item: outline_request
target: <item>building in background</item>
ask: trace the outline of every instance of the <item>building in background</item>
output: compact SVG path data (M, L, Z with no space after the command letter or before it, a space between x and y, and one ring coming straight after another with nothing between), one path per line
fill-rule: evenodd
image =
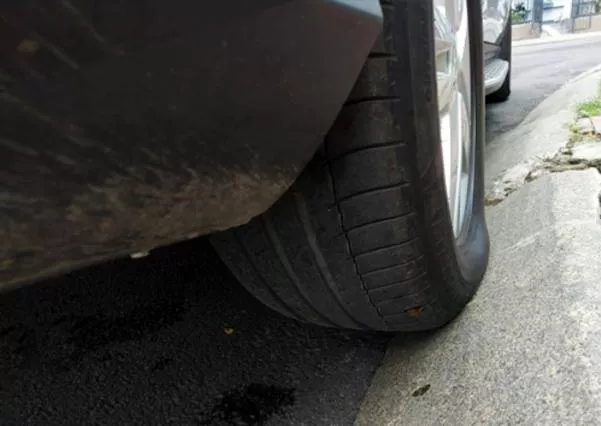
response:
M527 12L524 18L526 22L538 21L542 23L560 22L571 18L572 16L573 1L577 2L580 0L555 0L551 1L539 0L513 0L511 5L515 8L522 4ZM537 13L538 9L542 12Z
M512 16L515 24L526 23L531 25L529 32L529 36L537 36L543 34L553 34L570 32L587 31L601 31L601 0L512 0Z

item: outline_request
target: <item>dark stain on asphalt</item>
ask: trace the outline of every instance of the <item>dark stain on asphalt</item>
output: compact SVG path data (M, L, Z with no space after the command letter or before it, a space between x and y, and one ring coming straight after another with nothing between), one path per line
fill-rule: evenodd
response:
M293 405L295 400L294 395L294 390L290 388L284 388L276 386L253 383L243 388L237 389L224 393L219 400L212 408L209 413L202 416L201 425L222 425L243 425L262 426L275 414L281 414L285 407Z
M27 327L18 328L16 327L9 327L0 331L3 343L3 351L6 353L12 354L13 358L21 361L16 364L22 365L25 361L30 359L35 356L37 344L36 336L33 330Z
M26 424L50 426L68 424L193 424L277 426L308 424L352 425L362 397L389 341L390 336L322 328L297 322L274 313L250 296L219 260L205 239L157 250L142 260L119 260L3 294L0 301L0 424Z
M139 340L151 335L166 327L181 321L185 310L182 304L170 302L149 306L139 306L123 315L114 318L98 316L62 316L46 324L37 324L36 329L48 332L50 328L54 328L54 332L64 336L57 343L72 350L63 353L61 357L45 360L37 350L38 345L36 330L26 326L22 327L21 332L15 327L8 327L0 331L0 336L4 336L5 341L12 336L14 343L14 353L21 358L20 367L29 365L39 358L44 363L62 370L71 369L87 355L98 351L106 346ZM161 368L159 364L158 369L164 369L167 363Z
M150 371L152 372L161 371L163 370L174 362L174 359L170 357L163 357L158 360L150 367Z
M91 316L75 319L69 330L70 335L66 342L74 346L76 350L69 356L70 361L79 362L88 352L93 352L110 344L117 344L141 339L181 320L183 312L183 308L180 304L166 303L165 304L136 308L124 315L116 318L107 318Z
M13 326L10 326L0 330L0 338L7 336L12 333L16 331L17 331L17 327Z

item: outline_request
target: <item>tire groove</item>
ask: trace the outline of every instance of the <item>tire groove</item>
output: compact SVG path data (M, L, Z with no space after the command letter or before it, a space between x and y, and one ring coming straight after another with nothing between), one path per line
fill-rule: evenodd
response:
M402 280L376 287L372 287L367 290L370 292L377 291L390 288L410 281L419 280L427 276L426 272L422 272L422 273L414 277L412 277Z
M287 256L282 246L279 238L271 220L269 212L261 216L264 228L271 242L279 260L283 267L289 280L293 285L300 297L314 314L324 322L332 326L343 326L329 318L315 308L310 301L309 297L303 289L298 276L295 274Z
M255 273L259 280L267 290L267 291L273 298L275 303L279 305L279 308L293 318L300 321L301 319L297 313L285 303L267 282L259 271L252 258L247 248L239 237L237 232L233 232L234 238L241 248L243 253L252 269Z
M408 299L413 298L427 291L433 289L429 286L420 289L419 290L409 294L406 294L402 296L389 299L377 302L375 303L380 306L386 303L402 301L404 299ZM402 314L402 312L397 313L393 313L383 315L385 316L396 315ZM433 304L437 303L437 298L429 302ZM411 309L413 306L406 308L402 308L404 313L407 309Z
M397 188L410 188L410 184L407 182L400 183L396 183L389 185L383 185L372 188L366 190L358 191L344 197L337 198L337 203L342 203L356 197L380 191Z
M409 240L399 243L391 244L386 246L371 250L355 255L355 258L359 258L363 256L375 254L386 251L391 249L405 246L410 244L417 240L418 242L420 238L414 237Z
M334 286L334 280L328 268L327 262L325 260L317 243L316 236L310 221L309 215L304 200L300 194L294 193L293 195L297 209L296 209L303 228L305 231L305 235L313 253L317 265L323 280L333 297L339 305L341 309L348 317L354 325L364 329L370 329L367 325L357 320L347 309L342 302L339 295Z
M365 283L362 276L359 271L359 267L357 263L351 247L351 242L347 231L344 226L344 220L341 208L340 207L340 200L337 199L335 182L330 161L327 161L328 169L335 201L335 205L338 213L340 225L344 234L348 252L352 260L355 271L358 277L364 292L369 302L375 310L386 328L390 330L390 326L380 311L371 298L368 288Z
M390 142L385 142L377 144L373 144L369 146L364 146L352 149L347 151L340 155L329 160L333 163L342 160L347 156L351 155L376 148L390 147L401 146L407 146L403 141L392 141Z
M417 262L425 257L423 256L425 255L420 255L420 256L392 266L385 267L371 271L363 273L362 272L362 276L366 277L386 271L387 271L399 268L409 264L413 262Z
M374 220L369 222L346 229L347 234L348 233L356 231L361 228L386 222L391 221L402 218L407 217L415 216L415 212L409 212L400 215L396 215L389 217L381 219ZM414 237L409 240L403 241L398 244L402 244L410 241L418 237ZM359 255L364 253L361 253L356 255Z
M393 61L398 61L398 57L395 55L391 53L379 52L373 52L368 55L369 60L370 59L385 59Z
M363 103L381 101L401 100L400 97L396 96L386 96L380 95L378 96L368 96L351 100L346 102L343 107L345 107L359 104Z

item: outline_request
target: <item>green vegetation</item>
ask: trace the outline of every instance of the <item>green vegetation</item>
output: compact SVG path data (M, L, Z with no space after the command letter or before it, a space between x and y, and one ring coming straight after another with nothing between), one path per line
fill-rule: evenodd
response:
M575 144L584 140L584 136L581 132L576 123L571 123L567 126L570 132L568 140L566 144L566 148L571 151L574 145Z
M578 104L577 113L579 118L597 116L601 115L601 81L600 83L597 92L596 96L593 98Z
M597 98L592 100L586 101L582 103L578 106L578 117L590 117L597 116L601 115L601 98Z
M516 4L511 10L512 24L519 24L525 22L526 14L527 16L527 11L525 7L523 2Z

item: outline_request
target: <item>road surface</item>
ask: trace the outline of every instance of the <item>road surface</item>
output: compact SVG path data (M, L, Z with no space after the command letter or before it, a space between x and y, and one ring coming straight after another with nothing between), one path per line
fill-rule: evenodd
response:
M134 261L122 260L81 271L3 295L0 300L0 425L158 424L349 425L354 420L358 406L390 339L386 336L361 336L299 324L274 314L255 301L237 284L204 239L153 252L149 257ZM594 65L601 59L601 46L590 40L518 48L514 49L513 94L509 102L488 107L489 139L518 124L528 111L568 79Z
M509 102L489 105L487 109L487 139L491 140L496 136L514 127L539 103L569 80L601 62L601 33L593 33L590 37L558 42L551 42L543 44L529 44L513 46L512 81L512 94Z
M77 425L100 424L129 425L209 425L316 424L350 424L389 339L381 336L362 336L298 324L270 312L243 290L220 262L204 239L158 250L146 258L135 261L123 260L100 266L6 294L0 300L0 425Z

